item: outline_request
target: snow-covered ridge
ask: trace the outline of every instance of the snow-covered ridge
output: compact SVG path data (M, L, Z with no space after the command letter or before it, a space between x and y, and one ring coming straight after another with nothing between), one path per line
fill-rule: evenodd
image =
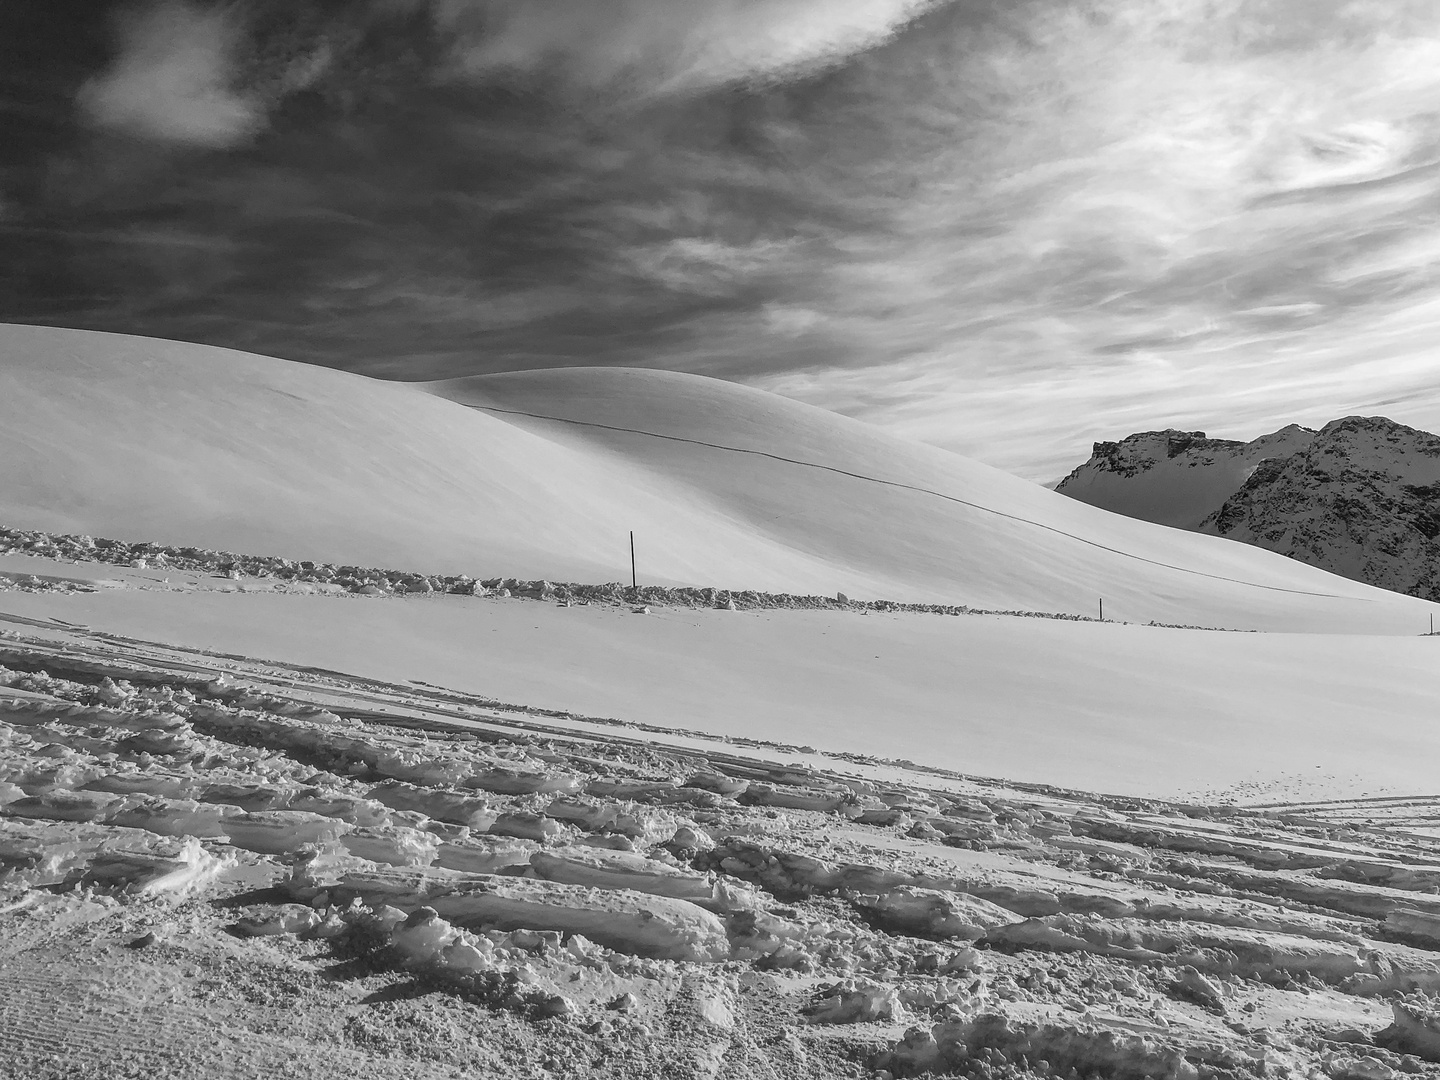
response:
M1248 548L1104 513L982 464L777 396L712 379L651 370L581 369L523 372L421 386L378 381L327 369L185 343L25 326L4 326L0 339L0 520L13 527L279 555L335 565L417 567L448 576L501 572L522 580L628 581L630 532L635 531L640 580L667 587L733 583L773 593L862 596L989 609L1099 614L1133 621L1293 631L1406 632L1428 614L1408 601Z
M1371 585L1434 600L1440 598L1440 437L1381 417L1352 416L1333 421L1317 432L1294 425L1248 442L1204 438L1204 432L1146 432L1115 442L1096 442L1092 457L1057 486L1057 492L1116 513L1239 540Z

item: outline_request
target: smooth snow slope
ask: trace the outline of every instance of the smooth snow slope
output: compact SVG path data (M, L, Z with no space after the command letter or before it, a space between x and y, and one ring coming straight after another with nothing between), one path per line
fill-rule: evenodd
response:
M814 558L756 537L744 523L722 520L693 494L624 462L604 461L403 385L224 349L145 338L24 326L0 326L0 522L11 525L414 570L595 581L628 579L628 529L639 528L653 547L670 553L663 570L672 579L750 579L744 571L771 583L793 579L806 588L827 586L842 574L825 572Z
M1405 633L1423 629L1432 605L1353 583L1247 546L1113 516L942 450L902 441L822 410L714 380L661 372L582 369L495 376L421 388L204 346L68 330L5 325L0 336L0 523L429 571L598 581L628 578L628 531L636 531L644 580L798 592L823 592L1089 614L1103 595L1109 618L1307 631ZM516 411L559 416L604 428L517 416ZM668 439L609 428L642 428Z
M573 447L643 465L656 476L706 493L719 509L781 543L819 554L829 561L885 575L885 596L943 599L975 606L1094 613L1102 596L1107 618L1269 629L1410 633L1424 624L1432 605L1364 587L1286 560L1254 558L1254 548L1197 543L1198 536L1092 508L998 470L934 447L895 438L871 426L749 388L674 372L588 368L508 373L428 384L429 390Z

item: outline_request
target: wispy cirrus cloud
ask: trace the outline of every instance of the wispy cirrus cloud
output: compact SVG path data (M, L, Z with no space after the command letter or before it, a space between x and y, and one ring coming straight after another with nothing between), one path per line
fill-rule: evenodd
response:
M1418 335L1396 334L1396 325L1432 328L1440 127L1433 104L1440 85L1440 22L1432 9L1399 5L1116 5L1028 5L1018 13L1026 33L1007 36L989 23L990 39L959 45L951 65L911 56L924 83L879 110L903 131L931 136L888 158L919 181L884 210L888 226L856 244L822 291L862 299L842 315L843 338L867 341L874 358L842 371L820 367L761 375L761 385L873 419L1043 478L1093 438L1172 422L1247 432L1315 416L1316 407L1352 412L1384 397L1432 425L1440 419L1406 355L1376 364L1374 341L1415 348ZM867 101L894 85L876 57ZM1440 369L1422 358L1431 384Z
M746 381L871 420L1045 480L1063 473L1098 439L1171 423L1237 435L1364 410L1440 427L1439 368L1428 343L1440 334L1440 15L1432 0L366 0L353 4L178 1L119 9L119 35L67 90L84 126L43 135L0 179L10 212L0 225L31 271L2 276L0 315L188 337L413 379L570 362L674 367ZM155 237L185 237L185 260L157 259ZM156 142L191 148L179 156L152 153Z

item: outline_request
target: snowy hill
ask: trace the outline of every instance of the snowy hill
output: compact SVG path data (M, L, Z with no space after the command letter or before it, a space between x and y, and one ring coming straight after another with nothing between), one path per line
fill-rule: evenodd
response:
M9 325L0 334L0 521L8 525L431 571L591 581L628 579L628 532L635 530L642 580L887 598L1088 614L1105 598L1107 616L1117 619L1308 631L1408 632L1425 622L1429 608L1248 547L1109 514L969 460L782 398L719 381L664 372L603 369L553 370L415 387L189 343Z
M1129 516L1239 540L1372 585L1440 601L1440 437L1379 417L1346 417L1315 432L1293 425L1247 443L1204 438L1203 433L1170 431L1135 434L1119 442L1097 443L1091 459L1071 473L1055 490L1086 503Z

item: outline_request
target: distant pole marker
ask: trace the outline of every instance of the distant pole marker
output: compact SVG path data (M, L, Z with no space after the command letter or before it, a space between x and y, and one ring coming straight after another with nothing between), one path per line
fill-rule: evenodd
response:
M638 580L636 574L634 532L630 530L630 552L632 568L632 588L638 588Z

